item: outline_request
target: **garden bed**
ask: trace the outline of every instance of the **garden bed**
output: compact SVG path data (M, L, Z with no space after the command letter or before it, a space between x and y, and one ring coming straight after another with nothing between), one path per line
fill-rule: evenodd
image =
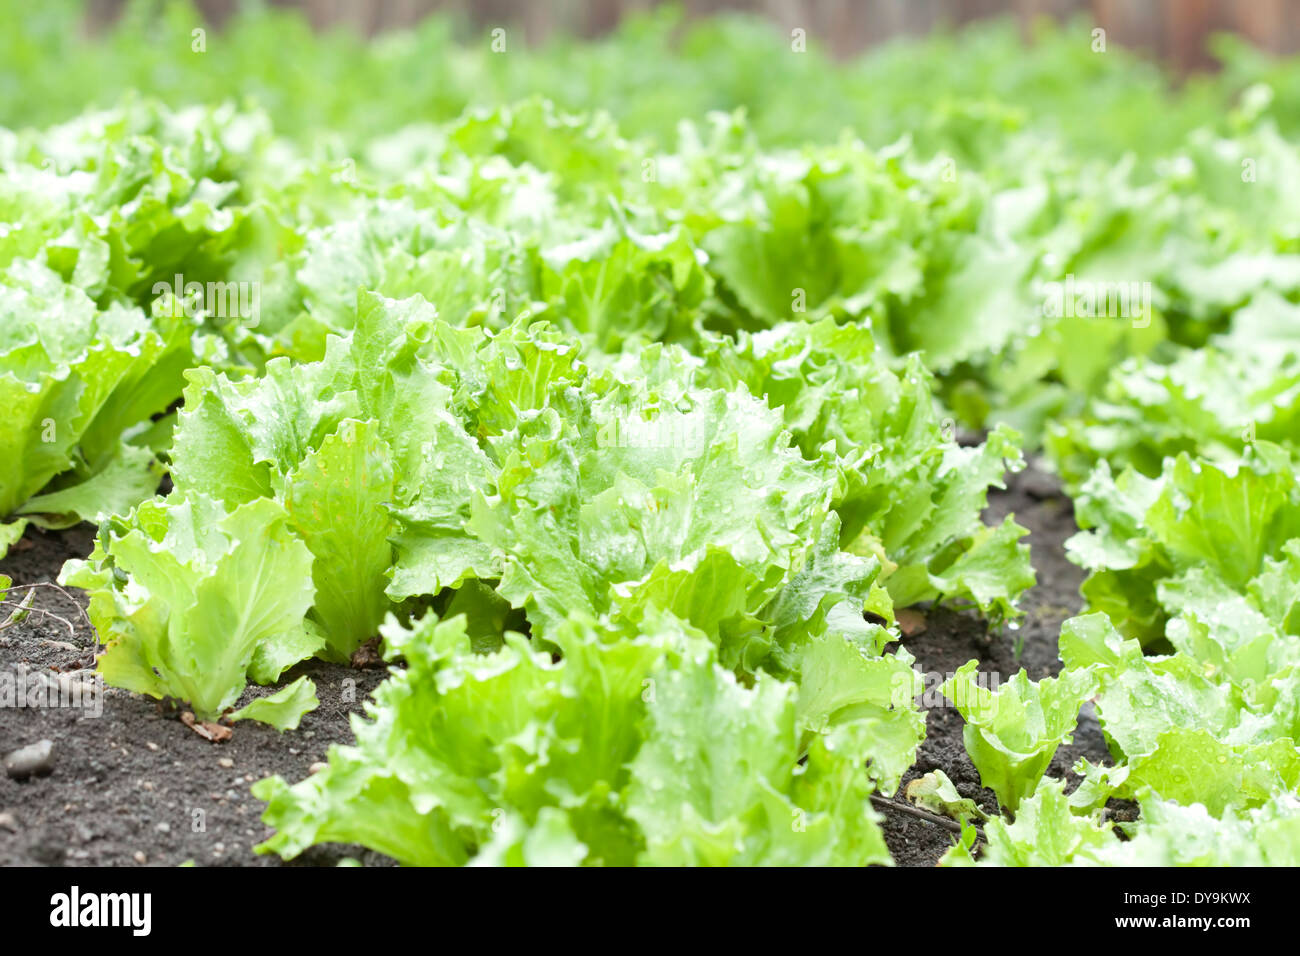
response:
M299 729L282 734L258 722L243 723L225 743L207 742L180 722L178 709L124 690L104 688L102 716L96 718L72 708L21 708L8 713L0 732L0 750L6 753L44 738L54 742L50 774L20 781L0 776L0 866L41 864L138 865L275 865L279 858L254 854L252 847L272 833L259 819L265 805L248 793L251 782L276 773L294 781L307 775L332 744L351 742L350 718L385 674L382 668L355 669L313 660L290 671L284 683L308 673L315 682L322 706L305 716ZM994 522L1011 513L1027 528L1039 583L1021 598L1027 613L1020 629L991 635L977 616L940 607L925 614L924 628L903 640L922 672L949 674L970 659L980 660L980 670L1006 678L1023 665L1035 681L1060 671L1055 645L1061 621L1078 612L1081 571L1065 559L1063 543L1076 530L1070 505L1051 476L1032 468L1008 478L1008 490L991 493L987 519ZM95 636L71 599L85 602L82 592L38 589L30 618L0 635L0 666L12 674L22 665L34 671L72 672L89 665ZM984 789L962 743L962 719L946 701L928 711L926 741L904 783L929 770L943 769L964 796L976 799L987 813L998 812L992 792ZM19 585L54 581L65 559L88 554L93 536L88 526L58 532L31 530L0 566ZM899 865L934 865L954 839L949 828L879 803L888 847ZM1078 757L1100 760L1108 755L1095 716L1085 707L1072 743L1059 749L1048 773L1063 777ZM386 858L362 848L330 846L308 849L294 865L330 865L349 855L373 866ZM1017 662L1017 635L1025 642ZM245 697L267 692L254 688Z

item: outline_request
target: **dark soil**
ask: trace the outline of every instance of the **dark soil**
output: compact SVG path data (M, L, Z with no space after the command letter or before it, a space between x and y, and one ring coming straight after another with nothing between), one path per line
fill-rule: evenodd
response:
M312 675L322 706L305 717L299 730L283 734L251 722L236 726L232 740L213 745L183 725L174 711L148 698L112 688L102 688L102 715L90 708L0 708L0 755L45 738L53 741L52 772L18 782L0 772L0 865L177 865L191 860L200 865L276 865L279 858L253 854L252 847L272 832L259 819L264 805L248 793L251 782L276 773L293 782L305 777L331 744L352 742L349 718L386 674L382 668L360 670L313 661L285 676ZM1065 559L1063 541L1076 531L1070 504L1049 476L1032 469L1010 478L1008 490L992 494L986 517L994 521L1011 512L1027 528L1039 584L1021 598L1026 615L1019 629L990 634L977 616L944 608L928 610L924 630L902 641L923 671L940 680L973 657L983 670L1007 679L1022 665L1034 680L1058 672L1058 625L1080 609L1081 571ZM87 676L93 664L94 636L83 614L84 594L49 587L37 589L31 617L0 633L0 672L40 672ZM961 792L993 813L997 805L965 753L960 715L941 698L929 700L928 737L904 783L932 769L943 769ZM84 526L57 533L31 529L0 564L17 586L54 581L65 559L89 554L94 530ZM955 839L948 828L885 808L883 826L889 847L899 865L933 866ZM1077 758L1106 759L1106 747L1091 708L1086 706L1072 745L1060 749L1049 772L1065 778ZM328 866L349 855L371 865L390 861L361 847L314 847L294 863Z
M964 797L974 799L990 816L998 811L993 792L980 786L979 775L964 749L962 716L933 688L971 658L979 661L979 671L1007 680L1023 666L1032 680L1055 675L1060 669L1057 642L1060 624L1083 607L1079 589L1085 574L1065 557L1064 541L1077 531L1072 506L1055 479L1041 470L1032 468L1008 478L1006 491L992 491L984 519L993 523L1010 514L1031 533L1027 537L1038 582L1020 598L1025 613L1018 627L991 632L979 617L942 607L927 612L924 631L902 641L926 676L927 736L913 768L905 774L898 798L909 780L938 768L944 771ZM956 840L956 834L941 826L885 807L883 827L889 848L898 865L932 866ZM1096 762L1110 758L1091 703L1084 706L1072 743L1058 749L1048 774L1069 779L1071 766L1082 756Z
M359 670L313 661L289 672L286 681L307 672L315 682L321 706L306 716L298 730L283 734L253 721L237 725L230 741L213 745L186 727L173 709L149 698L112 688L102 688L102 707L0 708L0 755L43 738L54 742L52 773L17 782L0 772L0 865L178 865L190 860L199 865L276 865L278 857L254 855L251 847L272 833L259 819L264 804L248 793L251 782L276 773L293 782L307 776L313 763L324 760L329 744L352 742L349 719L384 676L384 669ZM84 593L39 588L32 615L24 622L0 633L0 672L75 671L92 664L93 633L81 612ZM58 534L31 530L0 565L17 585L54 581L65 559L89 553L94 531L82 527ZM329 865L348 855L372 865L386 859L358 847L320 847L303 854L295 863ZM247 695L268 692L258 687Z

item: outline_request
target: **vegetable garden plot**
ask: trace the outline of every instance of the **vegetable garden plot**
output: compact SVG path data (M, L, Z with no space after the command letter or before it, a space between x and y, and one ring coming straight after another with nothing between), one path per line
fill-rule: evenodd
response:
M747 20L707 22L676 38L662 12L632 22L606 41L499 57L432 24L398 43L299 35L303 67L330 91L324 99L249 52L299 24L289 14L249 12L192 52L190 14L176 6L166 22L128 21L108 37L75 42L67 9L44 54L86 56L139 89L77 111L49 76L46 116L16 106L0 142L0 385L9 419L0 483L7 619L0 659L18 682L68 681L103 695L106 751L166 750L225 770L222 860L346 853L410 864L892 864L1004 865L1295 863L1300 658L1300 263L1295 234L1293 70L1240 57L1225 74L1174 91L1152 68L1118 51L1096 56L1077 25L1050 30L985 83L962 86L959 64L995 62L1017 41L1003 26L916 43L909 53L954 84L924 116L894 50L843 65L795 52ZM38 859L20 828L33 794L60 789L96 725L23 712L13 696L5 753L49 731L55 758L4 783L15 855ZM561 83L575 58L597 73L672 68L673 126L616 83ZM452 50L462 77L425 102L401 86L404 64ZM782 78L739 93L693 45L708 41ZM1096 143L1068 124L1083 92L1118 104ZM154 830L193 810L194 789L170 784ZM843 98L841 114L791 117L792 96ZM23 554L66 547L55 589ZM945 844L918 859L900 829L924 825ZM1162 119L1139 138L1136 116L1157 102ZM203 844L156 837L166 858ZM148 724L148 697L179 722ZM1044 90L1049 68L1071 79Z

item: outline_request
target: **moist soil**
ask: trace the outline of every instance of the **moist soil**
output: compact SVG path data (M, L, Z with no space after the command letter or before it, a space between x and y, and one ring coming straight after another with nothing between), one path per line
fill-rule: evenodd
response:
M1018 626L990 630L979 616L942 607L925 611L924 630L903 638L902 643L916 659L915 667L926 674L927 734L914 767L905 774L896 798L901 802L906 783L931 770L944 770L962 796L973 799L991 816L998 812L994 793L980 785L979 775L964 748L962 717L934 687L968 661L979 660L979 671L990 675L988 687L1007 680L1023 667L1033 681L1057 675L1061 668L1057 641L1061 623L1081 610L1083 570L1067 560L1064 542L1077 531L1072 505L1055 477L1034 465L1008 477L1006 490L991 490L984 520L993 524L1010 515L1030 532L1026 537L1038 583L1023 594L1020 603L1025 613ZM877 803L888 847L898 866L932 866L956 840L956 834L944 827ZM1080 757L1107 763L1111 760L1092 703L1085 703L1070 744L1059 746L1047 773L1067 780L1069 790L1078 784L1070 769Z
M253 721L237 725L230 740L211 744L181 722L178 708L123 690L103 687L97 700L78 707L7 707L0 709L0 755L46 738L54 743L48 773L17 781L0 772L0 865L280 865L277 857L254 854L252 847L272 834L259 818L265 805L249 793L250 783L273 774L297 782L325 759L329 745L353 742L350 720L386 673L382 668L359 669L311 661L284 675L286 682L308 673L316 684L321 707L306 716L298 729L283 734ZM1023 666L1035 680L1058 672L1057 638L1060 622L1079 611L1082 572L1065 558L1064 542L1076 529L1070 503L1050 476L1032 467L1008 478L1007 490L991 492L985 520L995 521L1010 513L1026 528L1039 583L1021 598L1026 614L1018 629L991 631L975 614L946 608L921 609L903 642L932 686L973 658L983 671L1005 680ZM95 637L84 614L85 594L53 585L65 560L90 553L94 529L84 526L55 533L32 528L0 564L16 585L37 585L28 618L0 632L0 672L85 678L93 664ZM926 740L903 783L934 769L943 769L963 796L974 798L989 814L997 811L992 792L983 788L963 746L961 717L938 693L930 692ZM899 865L932 867L956 838L948 828L878 803L888 847ZM1109 755L1091 706L1086 704L1071 745L1061 746L1048 772L1064 778L1078 757L1104 761ZM329 845L305 851L291 865L333 865L349 857L371 866L392 862L362 847ZM250 688L245 698L271 692L275 688Z
M320 706L305 717L297 730L283 733L252 721L236 725L231 739L221 743L208 742L179 720L181 709L126 691L104 686L99 708L92 702L79 707L0 708L0 755L45 738L54 743L50 773L16 781L0 771L0 865L182 865L279 865L278 857L254 855L252 847L273 832L259 820L264 804L248 792L252 782L277 773L293 783L307 775L332 744L353 742L350 719L385 675L383 668L359 670L323 662L307 662L284 675L286 682L308 673L316 685ZM84 615L85 594L75 589L37 588L32 613L25 621L0 632L0 671L74 673L93 664L94 633ZM17 585L54 581L65 560L90 553L94 529L84 527L56 533L30 529L0 565ZM348 856L370 865L392 862L362 847L315 846L292 862L298 865L333 865ZM245 700L275 690L255 687L245 693Z

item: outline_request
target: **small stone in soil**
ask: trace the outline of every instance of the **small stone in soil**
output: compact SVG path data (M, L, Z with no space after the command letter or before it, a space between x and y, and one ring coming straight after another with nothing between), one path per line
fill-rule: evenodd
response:
M8 812L2 812L0 815L0 827L8 830L14 833L18 832L18 826L17 821L13 814Z
M33 744L18 749L8 754L4 759L4 764L7 775L11 778L17 780L25 779L31 776L48 774L53 768L53 742L48 739L43 739Z
M227 768L228 769L233 767L234 763L232 759L227 757L223 757L218 760L218 764L223 768Z
M925 615L921 612L914 609L904 608L896 612L896 620L904 637L912 637L924 633L927 629L927 623Z
M141 865L145 865L147 861L147 858L144 852L138 850L132 855L135 862Z

